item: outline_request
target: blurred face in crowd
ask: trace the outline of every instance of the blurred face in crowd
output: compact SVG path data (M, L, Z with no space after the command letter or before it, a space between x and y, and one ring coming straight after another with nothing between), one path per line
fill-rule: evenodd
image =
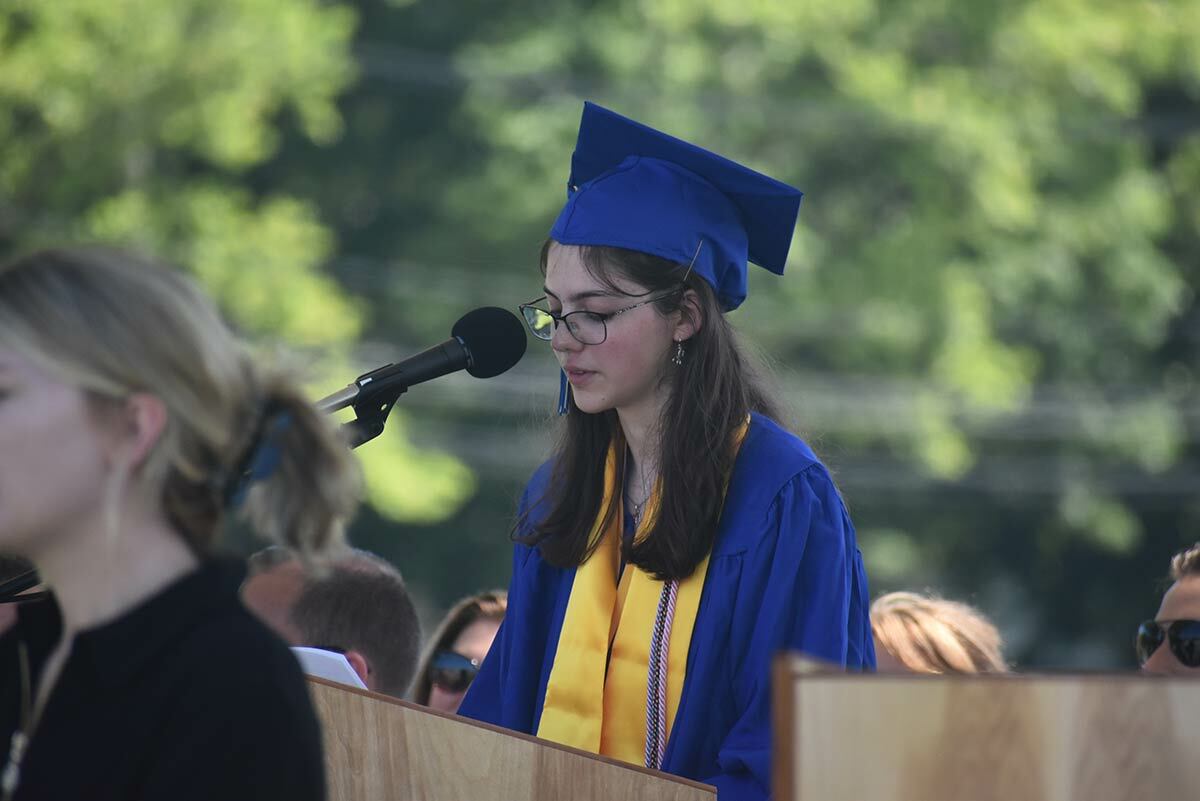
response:
M11 349L0 348L0 551L37 560L46 549L65 544L82 531L98 528L113 458L115 437L105 432L82 391L55 378L39 366Z
M298 560L292 559L273 566L247 578L241 589L242 600L246 607L289 645L303 645L301 633L292 621L291 613L303 589L304 581L303 567Z
M887 647L876 641L875 647L876 657L876 673L913 673L909 668L887 649Z
M602 343L584 345L572 335L565 324L556 325L551 341L552 348L571 385L575 403L584 413L596 413L610 409L634 409L653 402L660 392L662 381L676 337L687 338L677 332L679 314L664 318L652 303L608 317L604 325L608 333ZM617 292L587 271L578 247L553 244L549 253L545 281L548 308L557 315L586 310L601 315L612 314L651 297L645 288L625 279L615 279L621 291Z
M1164 596L1155 619L1163 630L1176 621L1200 621L1200 576L1185 576L1173 584ZM1144 672L1156 674L1200 677L1200 665L1189 667L1182 663L1173 651L1168 636L1162 636L1162 642L1153 652L1143 665ZM1177 634L1187 637L1200 637L1200 623L1189 625L1185 623L1175 626ZM1200 653L1200 639L1198 639L1193 650Z
M454 641L450 649L454 653L471 661L477 666L482 663L499 629L499 624L496 620L480 619L467 626ZM440 685L437 681L437 672L434 671L434 682L431 686L428 707L442 711L452 713L456 712L466 692L466 687L458 689Z

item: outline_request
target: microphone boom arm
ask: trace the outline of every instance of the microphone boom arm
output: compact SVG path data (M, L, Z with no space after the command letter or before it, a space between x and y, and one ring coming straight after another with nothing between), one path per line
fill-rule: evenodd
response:
M317 402L316 407L323 412L331 412L352 406L356 419L342 426L350 447L355 448L381 434L392 407L409 387L463 369L476 378L490 378L506 371L518 362L526 350L525 328L512 313L496 307L481 307L466 314L455 323L449 339L399 363L388 364L358 377L352 384Z
M456 338L452 338L398 364L390 363L360 376L350 385L318 402L318 408L324 411L332 411L350 406L355 410L356 420L343 424L342 429L351 448L355 448L379 436L383 431L386 420L393 406L409 387L471 364L470 354Z

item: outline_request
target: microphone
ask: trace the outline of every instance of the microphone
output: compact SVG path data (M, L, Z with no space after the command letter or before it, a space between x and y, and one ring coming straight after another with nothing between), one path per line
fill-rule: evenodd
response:
M360 417L358 423L369 428L370 435L354 444L359 444L381 433L383 421L395 400L411 386L463 369L477 378L490 378L505 372L517 363L525 353L527 341L523 326L514 314L498 307L481 307L468 312L453 325L450 338L397 364L389 364L359 376L352 384L318 401L316 405L320 411L330 412L353 406Z

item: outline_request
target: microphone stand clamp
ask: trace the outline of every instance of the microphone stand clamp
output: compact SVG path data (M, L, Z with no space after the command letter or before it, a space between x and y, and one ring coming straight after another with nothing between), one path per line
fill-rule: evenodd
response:
M352 406L356 415L355 419L342 425L342 431L351 449L356 448L382 434L387 417L400 396L408 390L408 384L402 380L403 373L395 369L395 364L389 364L358 377L355 382L359 392Z

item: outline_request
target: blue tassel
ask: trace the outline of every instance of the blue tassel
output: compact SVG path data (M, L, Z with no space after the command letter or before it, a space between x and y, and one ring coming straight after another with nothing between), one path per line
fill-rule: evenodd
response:
M568 400L569 386L567 377L565 371L560 370L560 389L557 412L560 416L568 414Z

